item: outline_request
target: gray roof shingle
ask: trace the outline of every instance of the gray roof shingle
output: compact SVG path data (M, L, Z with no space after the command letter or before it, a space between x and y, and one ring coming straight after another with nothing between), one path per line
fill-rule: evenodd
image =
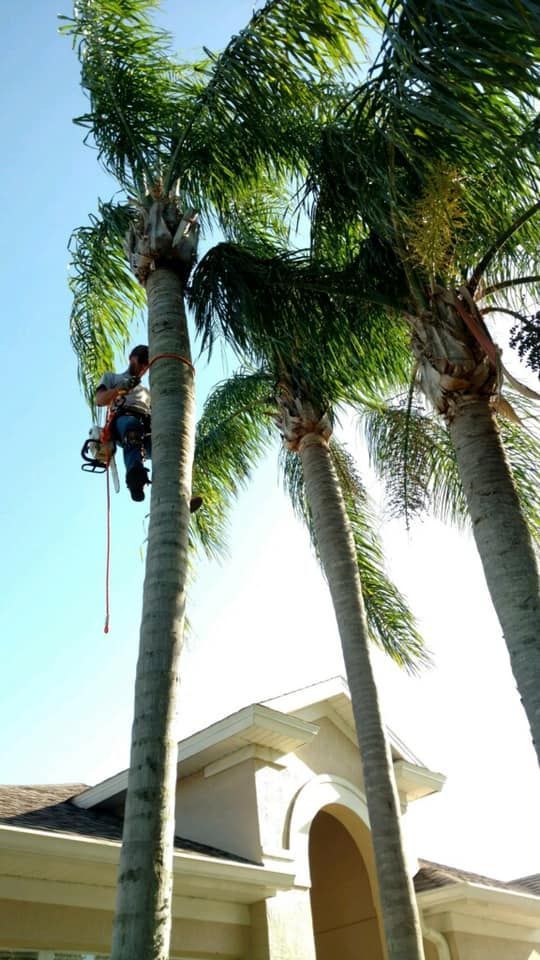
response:
M419 870L414 878L414 886L417 893L439 888L460 882L467 882L494 888L524 893L524 891L540 897L540 875L536 875L506 882L433 862L419 859Z
M0 785L0 824L49 832L53 832L121 842L122 830L122 820L110 812L99 809L84 809L77 806L72 802L73 798L87 788L87 784L73 784L33 785L28 786ZM175 849L184 852L195 852L208 856L243 863L252 863L246 859L214 847L181 837L175 837Z

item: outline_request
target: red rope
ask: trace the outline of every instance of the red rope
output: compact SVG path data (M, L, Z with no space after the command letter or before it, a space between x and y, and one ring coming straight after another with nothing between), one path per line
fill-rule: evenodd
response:
M111 544L110 527L110 509L111 505L110 490L110 478L109 463L107 463L106 476L106 498L107 502L106 521L106 562L105 585L105 616L104 633L108 635L109 629L110 607L110 548Z
M178 360L184 364L190 369L193 374L195 374L195 369L193 365L190 360L181 355L174 353L163 353L155 356L150 359L146 368L149 369L157 360L164 359L174 359Z

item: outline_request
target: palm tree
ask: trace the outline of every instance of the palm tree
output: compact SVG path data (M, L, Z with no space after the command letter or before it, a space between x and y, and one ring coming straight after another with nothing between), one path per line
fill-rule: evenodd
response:
M494 311L522 319L526 303L540 293L540 205L537 199L539 127L534 103L540 72L534 51L540 28L540 13L536 5L516 5L510 0L470 4L460 0L420 3L415 0L391 7L378 62L366 81L342 102L342 107L320 141L314 160L310 186L315 198L314 227L316 242L324 249L339 247L347 282L356 283L358 297L373 308L386 308L388 325L404 316L409 326L416 365L415 381L429 404L446 422L489 591L507 642L513 672L540 757L540 601L537 557L497 425L497 411L512 413L501 401L501 387L508 375L484 318Z
M211 344L219 332L242 354L259 365L256 371L221 385L209 399L202 422L228 424L232 449L239 450L235 432L240 421L267 438L269 419L277 424L285 449L283 464L286 483L297 511L306 520L328 583L338 625L361 754L388 955L393 960L418 960L423 957L421 932L411 878L407 872L401 833L399 800L369 652L370 636L410 669L421 654L418 637L401 597L382 575L380 547L367 523L365 493L350 454L332 438L336 408L351 396L351 388L360 384L385 386L393 375L402 375L409 356L402 326L387 330L384 315L367 317L357 326L352 350L336 352L327 332L329 315L347 318L355 303L332 293L331 274L310 258L277 250L271 255L268 235L247 250L232 243L219 244L203 257L193 276L189 295L203 339ZM223 482L230 484L228 471Z
M205 62L185 66L172 58L170 36L153 26L149 16L156 0L78 0L63 30L72 36L81 65L82 86L89 98L88 112L76 120L87 132L104 167L117 180L121 199L99 205L98 215L74 234L71 245L73 259L71 331L84 393L92 405L95 385L103 371L112 367L115 350L125 346L134 312L147 306L150 357L161 360L150 368L153 409L153 479L130 763L112 950L113 960L165 960L170 939L176 752L174 729L177 706L179 658L182 644L188 559L189 506L194 435L194 386L190 338L184 306L184 287L195 257L199 215L208 223L226 218L233 197L251 189L262 172L279 179L298 169L307 153L306 126L315 110L324 110L321 95L339 67L353 62L351 43L361 42L363 16L373 5L336 0L269 0L218 57L209 53Z

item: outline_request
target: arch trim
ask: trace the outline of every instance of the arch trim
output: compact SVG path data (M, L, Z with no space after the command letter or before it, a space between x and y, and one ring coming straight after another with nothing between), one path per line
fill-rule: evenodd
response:
M324 774L316 777L306 783L295 796L290 809L287 844L296 864L296 882L298 886L309 887L311 883L309 856L309 832L314 817L324 808L335 804L343 806L357 815L369 830L370 828L369 816L365 797L358 787L344 778Z

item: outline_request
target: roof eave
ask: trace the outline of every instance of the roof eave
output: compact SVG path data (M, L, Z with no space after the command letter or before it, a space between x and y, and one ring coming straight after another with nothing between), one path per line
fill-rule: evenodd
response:
M304 744L318 733L318 727L304 720L286 715L259 704L253 704L183 740L178 743L178 764L180 774L185 778L235 751L239 745L257 744L285 754ZM81 808L88 809L113 798L127 789L128 770L124 771L90 788L73 798L73 803Z

